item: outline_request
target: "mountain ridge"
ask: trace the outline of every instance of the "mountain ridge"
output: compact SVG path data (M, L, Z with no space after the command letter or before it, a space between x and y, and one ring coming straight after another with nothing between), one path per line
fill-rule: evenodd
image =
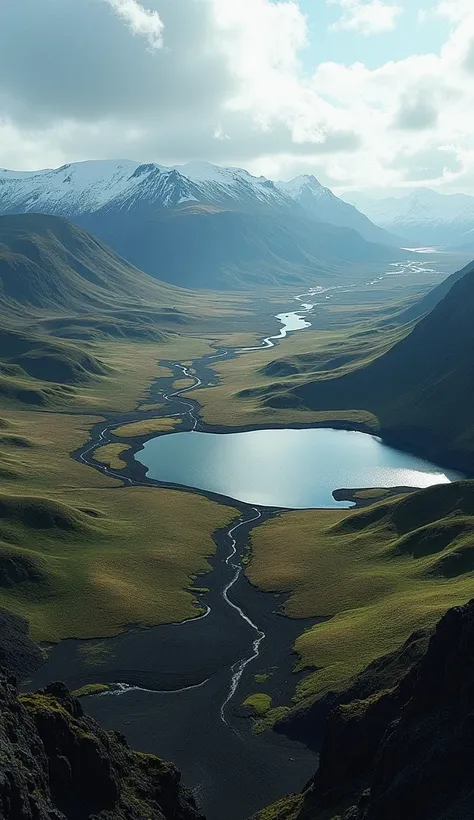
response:
M348 407L369 410L379 418L382 434L386 441L407 447L442 464L449 464L457 469L471 472L474 447L474 430L470 410L471 402L474 397L474 381L472 375L472 358L474 354L474 334L472 328L472 306L474 298L474 266L470 265L454 277L452 287L436 305L408 334L385 353L359 369L338 377L324 380L313 380L290 391L312 409L336 409Z
M397 237L374 224L367 216L353 205L336 196L330 189L322 185L314 175L305 174L297 177L287 182L280 181L276 183L279 188L298 203L318 221L328 221L332 224L344 227L351 227L359 232L361 236L371 242L399 245L402 241Z
M323 277L344 273L348 266L392 261L405 258L405 253L390 244L390 239L350 206L337 200L329 191L318 212L301 204L270 180L253 176L243 169L218 167L203 162L169 168L153 163L140 163L132 161L96 160L79 163L71 163L52 170L19 173L5 170L0 172L0 213L9 214L35 211L65 217L95 234L131 263L158 278L180 286L216 289L237 289L251 285L297 284L314 280L315 272ZM356 230L360 223L367 231L364 237Z

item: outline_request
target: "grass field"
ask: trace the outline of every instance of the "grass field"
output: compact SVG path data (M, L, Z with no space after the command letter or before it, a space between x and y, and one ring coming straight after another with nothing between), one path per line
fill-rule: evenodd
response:
M427 489L409 496L382 501L359 512L324 510L286 513L254 530L252 534L252 560L246 571L250 581L266 591L282 590L291 592L284 611L290 617L325 616L331 618L301 635L294 646L301 659L300 668L314 669L298 687L297 700L311 698L333 688L337 689L376 658L396 648L417 628L433 625L450 606L464 603L474 596L474 482L461 482Z
M173 430L180 426L181 422L181 418L174 418L165 417L161 418L152 418L120 426L113 431L114 435L121 438L132 438L146 436L155 433L164 432L168 432Z
M122 459L123 454L127 452L131 449L131 445L118 444L110 444L100 447L93 452L93 458L97 461L114 470L123 470L126 466L126 462Z
M208 568L207 558L216 550L211 533L230 521L236 514L234 510L189 493L143 488L122 488L120 483L70 459L69 453L87 440L90 426L99 419L91 417L17 411L3 414L0 448L0 463L3 475L0 503L0 605L29 619L32 636L38 640L55 641L67 637L97 637L115 634L129 624L151 625L196 616L197 610L190 587L193 579Z
M192 387L195 383L194 379L188 378L181 378L183 379L178 379L173 382L172 388L175 390L183 390L187 388Z
M194 337L174 336L165 343L155 342L118 342L113 344L102 342L95 346L95 354L110 370L109 374L89 385L77 389L75 402L70 403L71 409L89 409L93 412L103 412L114 411L125 412L134 409L138 402L145 401L148 387L153 379L172 376L172 372L167 368L159 365L159 361L168 359L180 361L185 356L199 357L212 351L209 341L203 337Z

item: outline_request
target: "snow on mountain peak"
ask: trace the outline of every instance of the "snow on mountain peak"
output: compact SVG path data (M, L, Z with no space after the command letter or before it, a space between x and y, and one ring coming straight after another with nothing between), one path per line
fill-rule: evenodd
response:
M191 202L222 208L254 209L262 206L285 210L304 219L311 219L353 229L370 241L391 244L391 239L354 208L341 200L319 182L314 175L303 174L290 181L276 183L262 176L257 177L242 168L217 166L207 162L195 162L168 167L152 162L146 163L129 160L99 160L65 164L59 168L32 172L0 171L0 214L37 211L72 218L97 212L146 213L148 208L152 208L152 212L179 207Z
M0 172L0 183L2 190L1 211L6 212L35 210L67 216L106 209L118 208L127 210L142 201L166 208L193 201L215 204L249 201L290 206L290 199L281 193L271 181L253 176L243 169L219 167L206 162L195 162L180 166L167 167L154 163L140 163L129 160L99 160L65 164L59 168L33 172L17 172L4 170Z
M321 185L315 176L306 174L307 175L300 175L289 181L280 181L276 184L281 190L294 199L298 199L304 192L319 196L325 196L331 193L328 189Z

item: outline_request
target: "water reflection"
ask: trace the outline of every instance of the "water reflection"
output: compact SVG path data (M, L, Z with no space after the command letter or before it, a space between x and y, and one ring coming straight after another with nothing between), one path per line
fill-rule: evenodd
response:
M388 446L376 437L356 432L325 429L285 430L263 430L236 434L180 433L158 437L149 441L135 458L148 468L147 476L156 480L205 490L249 503L298 509L306 508L351 506L346 502L336 502L332 496L333 489L341 488L411 486L420 488L451 481L463 476L451 471L446 471L433 464Z

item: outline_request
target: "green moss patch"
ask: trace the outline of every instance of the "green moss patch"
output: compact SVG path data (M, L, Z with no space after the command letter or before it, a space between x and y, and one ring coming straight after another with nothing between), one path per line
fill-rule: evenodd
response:
M72 692L72 695L77 698L86 697L101 694L110 690L110 685L97 683L98 684L89 684L82 687Z
M272 700L270 696L264 693L257 693L247 697L243 704L246 707L252 711L254 715L263 716L270 710L272 704Z

